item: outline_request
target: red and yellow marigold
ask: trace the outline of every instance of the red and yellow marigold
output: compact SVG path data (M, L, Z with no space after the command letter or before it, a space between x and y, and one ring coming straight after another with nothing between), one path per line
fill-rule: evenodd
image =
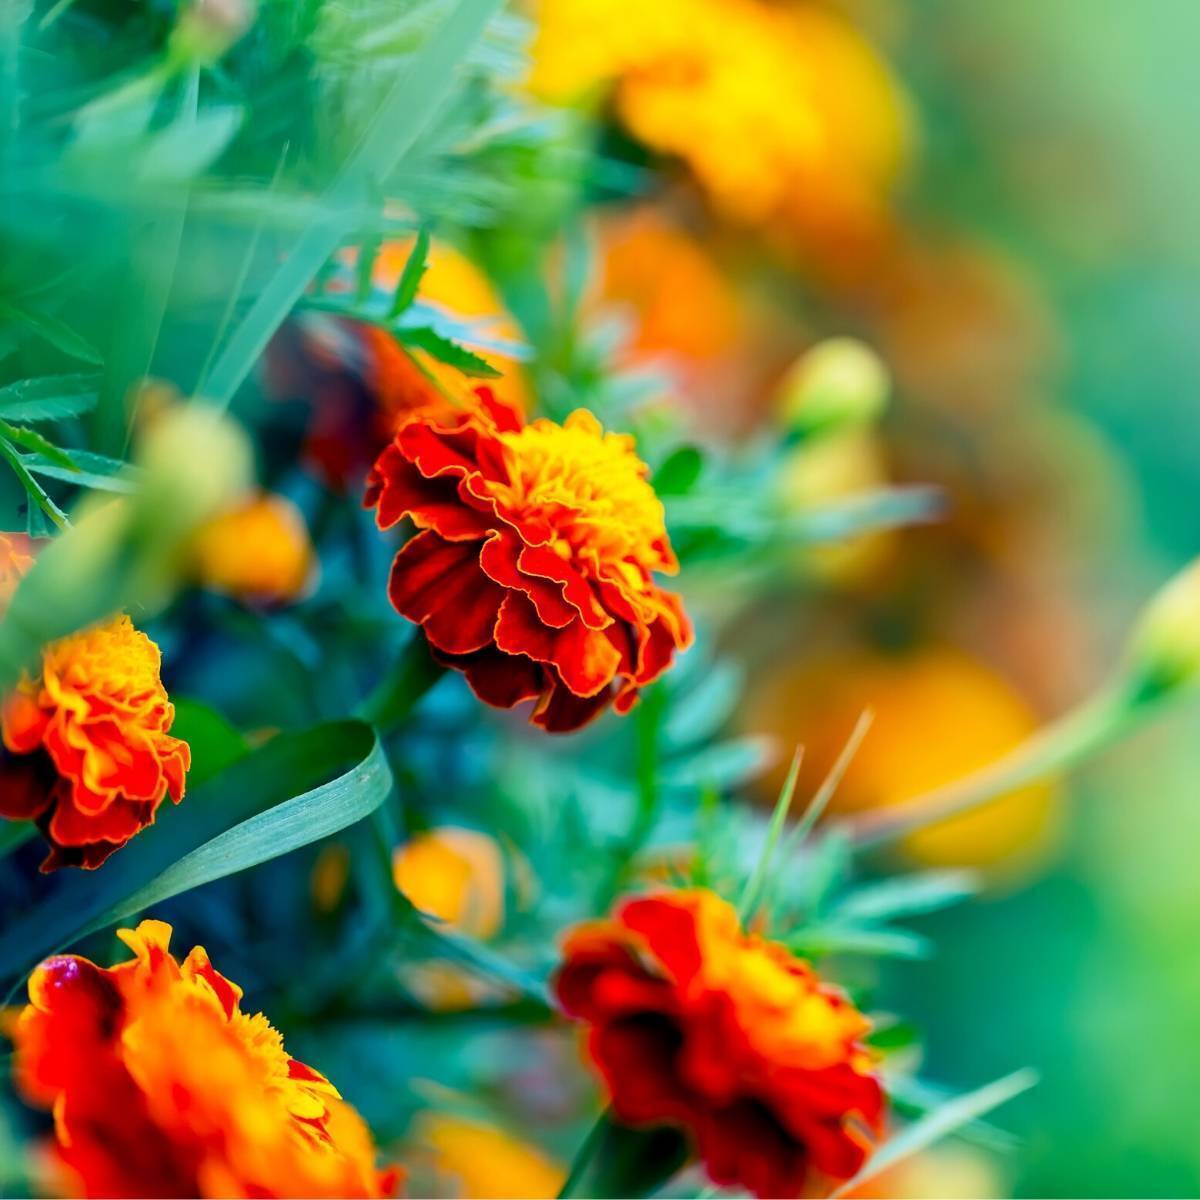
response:
M54 1111L54 1155L71 1193L83 1196L172 1197L377 1197L395 1190L397 1171L376 1171L374 1142L362 1120L324 1076L287 1055L280 1035L263 1016L241 1010L242 989L216 972L203 948L196 947L181 964L169 953L170 925L149 920L119 934L135 957L108 970L72 955L49 958L36 969L29 980L29 1003L13 1023L15 1083L27 1102Z
M408 517L419 530L396 555L388 591L396 610L422 627L438 660L463 672L476 694L488 704L508 708L533 699L532 722L554 733L577 729L610 705L624 713L635 703L639 689L655 680L691 640L691 628L678 597L657 585L654 573L678 570L665 527L664 512L630 437L604 432L592 414L577 410L561 425L543 418L526 425L519 412L480 387L476 404L449 416L418 415L401 426L369 476L366 501L384 530Z
M588 1054L606 1084L615 1117L631 1126L677 1125L691 1137L700 1159L714 1183L772 1197L799 1196L856 1174L882 1124L886 1101L863 1038L870 1024L849 1000L783 946L744 932L733 908L710 891L686 889L624 901L611 919L582 925L569 935L555 990L565 1012L588 1024Z
M0 816L36 821L51 846L42 870L71 865L94 868L151 822L167 794L177 803L183 798L190 756L187 743L169 735L175 714L160 677L161 655L156 645L123 615L49 644L42 650L40 672L24 674L13 691L0 701Z

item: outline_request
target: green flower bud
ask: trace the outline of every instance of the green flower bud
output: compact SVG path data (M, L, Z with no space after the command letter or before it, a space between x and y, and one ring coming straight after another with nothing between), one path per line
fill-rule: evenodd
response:
M1200 678L1200 559L1196 559L1171 579L1147 604L1130 638L1128 664L1133 699L1136 704L1152 701L1196 683Z
M777 392L776 409L780 421L793 436L805 438L850 426L862 426L877 420L885 409L891 388L890 376L884 363L870 347L853 338L834 338L819 343L800 357L784 377Z

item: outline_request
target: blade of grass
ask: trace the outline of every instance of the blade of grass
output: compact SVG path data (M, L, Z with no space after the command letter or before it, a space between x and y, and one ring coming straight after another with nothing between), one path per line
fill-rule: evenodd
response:
M753 872L743 890L737 910L744 926L748 924L757 908L766 885L775 848L781 837L794 795L803 756L803 747L797 747L789 771L774 808L761 854Z
M205 388L205 398L216 406L227 406L274 334L291 311L316 273L336 250L347 229L345 213L359 203L374 181L379 181L398 166L437 111L454 82L454 69L477 39L502 0L461 0L420 50L409 68L399 76L361 139L324 196L328 215L315 221L299 236L218 357Z

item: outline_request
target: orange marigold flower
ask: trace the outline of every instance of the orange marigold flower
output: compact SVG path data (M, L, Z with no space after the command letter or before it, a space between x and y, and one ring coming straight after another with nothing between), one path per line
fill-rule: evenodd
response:
M46 872L68 864L93 869L149 823L167 794L177 803L183 798L190 755L188 744L168 734L175 715L160 678L161 656L157 646L124 615L52 643L43 649L40 675L25 675L0 705L0 815L13 819L35 819L52 848L41 868Z
M288 498L277 494L261 493L214 517L199 529L192 547L193 571L201 585L255 604L281 604L299 599L313 580L316 557L302 513Z
M34 550L34 543L25 535L13 533L0 533L0 617L2 617L20 580L33 564Z
M569 936L555 988L564 1011L589 1025L588 1051L610 1094L617 1119L633 1126L678 1125L690 1134L707 1172L717 1185L744 1188L760 1196L796 1196L828 1182L854 1176L883 1120L885 1098L862 1039L870 1023L843 995L782 946L743 932L734 909L710 891L687 889L625 901L611 920L584 924Z
M14 1023L15 1082L27 1102L54 1110L56 1154L76 1195L86 1196L227 1197L374 1197L392 1193L399 1173L376 1171L374 1144L362 1120L324 1076L287 1055L281 1037L263 1015L241 1010L242 989L215 971L204 949L196 946L181 964L168 952L171 926L149 919L118 934L136 957L107 970L75 955L48 958L29 980L29 1003Z
M629 436L604 433L593 415L579 409L561 425L543 418L525 425L519 412L480 387L477 406L447 417L417 416L401 426L370 474L365 502L385 530L408 516L420 531L399 550L388 589L394 608L422 626L438 660L463 672L478 697L500 708L535 699L531 722L556 733L578 729L609 705L624 713L635 703L639 688L655 680L693 637L679 598L656 585L654 573L678 570L665 527L664 512Z

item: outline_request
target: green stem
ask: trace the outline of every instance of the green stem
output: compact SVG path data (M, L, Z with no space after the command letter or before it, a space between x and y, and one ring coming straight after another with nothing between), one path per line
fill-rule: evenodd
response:
M972 774L899 804L866 812L848 822L849 831L858 847L871 846L891 841L942 820L975 809L1033 783L1073 767L1125 733L1146 714L1150 706L1133 704L1128 684L1122 679L1044 728L1003 757Z
M445 673L446 668L433 659L422 636L416 635L403 649L396 665L358 707L355 715L374 726L381 734L394 729L407 717L418 702Z
M689 1159L689 1149L684 1136L675 1129L660 1127L643 1130L632 1129L617 1122L608 1109L596 1122L575 1156L568 1177L559 1194L560 1198L587 1197L597 1200L625 1197L642 1197L651 1195L664 1185Z

